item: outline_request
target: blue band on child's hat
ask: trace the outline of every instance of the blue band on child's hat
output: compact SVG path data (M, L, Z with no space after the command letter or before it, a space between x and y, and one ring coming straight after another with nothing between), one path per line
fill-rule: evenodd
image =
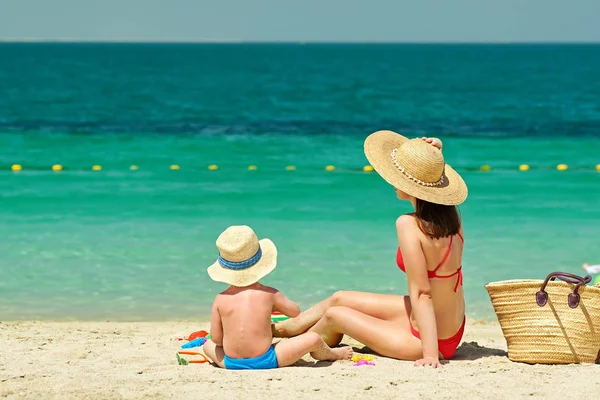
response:
M262 253L260 245L256 254L250 258L246 260L238 262L229 261L222 258L219 253L218 260L219 264L224 268L232 270L243 270L249 268L257 263L261 259Z

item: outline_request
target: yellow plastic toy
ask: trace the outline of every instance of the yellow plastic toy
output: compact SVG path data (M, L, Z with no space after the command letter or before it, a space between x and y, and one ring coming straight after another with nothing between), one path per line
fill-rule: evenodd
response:
M361 360L368 361L373 361L374 358L373 355L367 354L361 355L363 354L354 354L352 357L352 361L355 362L357 362Z

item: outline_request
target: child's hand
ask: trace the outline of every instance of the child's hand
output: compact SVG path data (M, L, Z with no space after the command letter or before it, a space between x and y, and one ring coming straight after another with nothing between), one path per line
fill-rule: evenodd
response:
M442 143L440 139L436 138L433 138L423 137L421 139L439 149L440 150L442 150Z

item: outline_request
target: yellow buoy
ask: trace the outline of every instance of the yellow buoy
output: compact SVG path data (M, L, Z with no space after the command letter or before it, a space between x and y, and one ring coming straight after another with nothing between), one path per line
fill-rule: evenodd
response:
M62 165L56 164L52 166L52 170L56 172L61 171L62 171L63 167L61 166Z
M334 171L335 169L336 168L332 165L327 165L325 168L326 171Z
M368 165L366 166L364 166L363 169L364 172L373 172L374 170L374 168L372 166Z
M257 166L253 165L249 165L251 166L248 166L248 170L253 171L257 170Z
M597 164L595 167L596 171L600 172L600 164Z
M289 171L293 171L296 170L296 167L292 165L288 165L290 166L286 166L285 169Z
M130 170L134 171L139 169L140 168L136 165L131 165L130 168Z
M492 170L490 169L492 169L490 165L482 165L480 168L481 171L488 172Z
M11 170L15 172L18 172L22 170L22 166L18 164L15 164L11 166Z
M92 168L93 171L101 171L102 169L103 168L99 165L93 165Z
M567 168L569 167L565 164L560 164L556 166L557 170L562 171L569 169Z
M519 170L522 171L528 171L530 168L530 166L526 164L522 164L519 166Z
M170 168L172 170L180 170L180 166L178 165L171 165Z
M209 164L208 169L212 171L218 170L218 166L214 164L210 165Z

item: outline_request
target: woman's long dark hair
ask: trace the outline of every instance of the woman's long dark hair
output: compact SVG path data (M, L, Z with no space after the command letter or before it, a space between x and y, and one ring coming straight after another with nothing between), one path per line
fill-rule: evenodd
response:
M416 198L416 205L415 216L419 227L422 232L432 238L437 239L458 234L461 226L460 217L456 206L449 206L432 203L422 200Z

